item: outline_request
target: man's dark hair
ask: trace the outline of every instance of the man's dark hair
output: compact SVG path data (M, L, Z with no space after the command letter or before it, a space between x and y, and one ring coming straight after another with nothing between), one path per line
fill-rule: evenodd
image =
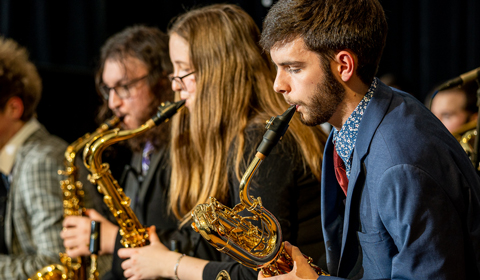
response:
M383 9L378 0L279 0L269 11L264 21L262 35L260 43L266 51L290 42L298 38L302 38L307 49L316 52L325 61L331 61L337 52L348 49L352 51L358 58L357 74L365 85L370 84L377 71L379 62L384 48L388 27Z

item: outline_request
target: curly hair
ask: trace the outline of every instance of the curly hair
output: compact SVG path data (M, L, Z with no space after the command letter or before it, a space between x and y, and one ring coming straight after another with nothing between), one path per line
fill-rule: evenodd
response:
M154 101L149 108L145 109L151 111L152 115L157 111L157 107L163 102L173 100L174 96L168 76L173 70L168 51L168 36L156 27L150 27L143 25L135 25L126 28L110 37L101 48L99 65L95 76L95 80L97 91L100 95L99 88L103 82L102 77L106 61L111 59L119 62L123 65L130 58L137 59L147 67L148 75L148 83L151 94L155 97ZM169 123L158 127L140 136L129 140L130 147L135 151L141 151L146 141L150 141L157 148L161 147L169 139ZM113 114L108 107L108 100L103 100L97 120L100 124Z
M42 82L35 65L30 61L28 51L23 47L19 45L16 41L0 36L0 112L4 110L8 100L13 97L18 97L22 100L24 107L24 111L21 117L21 121L28 121L35 115L37 106L41 98Z

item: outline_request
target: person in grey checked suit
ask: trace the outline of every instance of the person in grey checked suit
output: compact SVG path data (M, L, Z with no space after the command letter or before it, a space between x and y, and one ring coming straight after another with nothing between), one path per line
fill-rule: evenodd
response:
M60 235L63 217L63 201L59 181L64 178L56 172L63 167L63 154L67 146L65 141L48 133L46 129L37 121L35 111L40 98L42 89L41 80L35 67L28 59L27 51L13 40L0 37L0 170L2 174L0 202L0 279L26 279L48 264L60 263L59 253L65 251Z

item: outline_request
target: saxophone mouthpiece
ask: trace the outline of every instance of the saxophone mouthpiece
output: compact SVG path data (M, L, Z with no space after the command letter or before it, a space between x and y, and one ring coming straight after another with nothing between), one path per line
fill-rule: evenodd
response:
M115 116L112 117L106 121L105 122L107 131L108 130L115 128L118 124L118 123L123 121L124 116L119 117Z
M177 102L172 103L168 101L165 103L158 107L158 111L157 114L151 119L154 121L155 125L157 125L166 121L167 121L181 109L185 104L186 100L182 100Z
M267 130L263 137L263 139L259 146L258 145L257 151L267 157L271 151L281 138L289 127L289 123L296 111L296 107L297 106L293 105L286 110L283 114L276 117L272 117L272 119L267 123L266 128Z

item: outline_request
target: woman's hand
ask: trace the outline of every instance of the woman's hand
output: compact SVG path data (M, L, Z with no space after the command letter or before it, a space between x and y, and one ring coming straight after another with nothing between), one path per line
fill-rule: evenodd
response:
M150 245L138 248L123 248L118 251L118 256L123 259L128 259L123 261L121 266L124 270L124 275L128 280L141 279L155 279L160 277L167 278L175 278L174 273L174 268L177 261L181 254L176 252L170 251L159 239L155 230L155 225L148 228Z

